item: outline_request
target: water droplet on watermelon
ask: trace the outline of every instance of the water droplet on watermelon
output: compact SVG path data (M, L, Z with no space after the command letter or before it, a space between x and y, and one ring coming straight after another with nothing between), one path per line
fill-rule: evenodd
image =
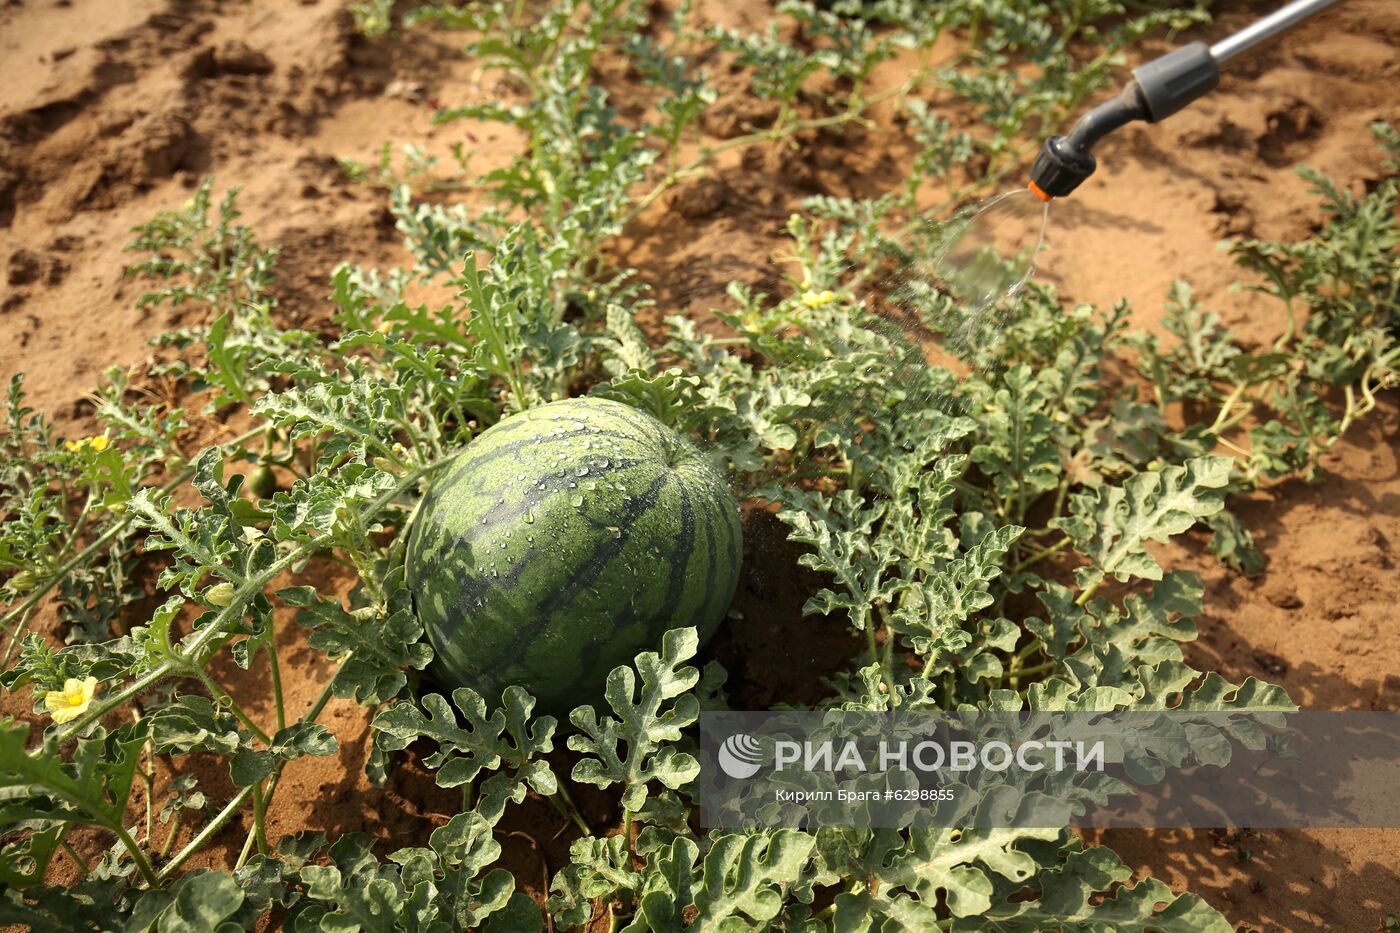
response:
M580 466L575 469L575 474L581 477L587 476L590 470L585 466Z
M609 526L608 529L611 532L614 539L620 539L622 535L621 534L621 529L616 526Z
M535 521L535 516L532 510L527 509L525 516L525 520L527 524L533 524Z
M584 500L584 496L576 496L571 500L574 507L582 507Z

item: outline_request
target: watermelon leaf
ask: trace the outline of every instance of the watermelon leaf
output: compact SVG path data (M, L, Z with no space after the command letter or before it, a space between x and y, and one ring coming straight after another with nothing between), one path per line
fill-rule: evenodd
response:
M891 628L907 636L920 657L929 657L939 648L952 646L942 644L950 633L957 632L975 613L992 605L996 601L990 590L990 583L1002 574L1002 562L1008 550L1021 536L1025 529L1015 526L1004 526L989 533L975 545L905 589L901 607L890 615Z
M951 928L956 931L984 930L989 921L1008 933L1027 933L1052 928L1073 933L1095 933L1106 930L1140 933L1226 933L1234 927L1200 898L1191 894L1176 895L1158 879L1147 878L1128 886L1132 872L1113 851L1103 846L1085 847L1077 840L1065 843L1063 862L1037 875L1038 898L1025 898L1025 885L993 873L989 908L981 917L960 917ZM1101 898L1094 895L1106 891L1111 893Z
M129 841L123 823L145 736L142 726L127 726L109 734L100 726L78 741L69 761L60 754L60 743L52 732L33 752L25 749L31 726L27 723L0 722L0 834L8 835L22 829L34 830L32 836L6 842L0 862L0 882L17 887L39 884L68 824L92 824L117 833L122 840ZM140 853L132 852L149 881L150 868Z
M700 888L696 893L695 904L698 911L695 924L700 929L724 928L720 924L744 923L743 918L762 924L774 919L781 911L788 886L796 882L813 849L815 839L812 835L793 829L781 829L770 833L726 834L715 837L704 858Z
M605 838L585 837L575 840L570 847L570 863L553 877L548 907L558 924L571 927L582 927L592 915L592 901L600 899L605 903L630 896L641 887L642 875L632 867L632 856L625 839L620 834Z
M1137 473L1120 486L1107 485L1071 497L1071 514L1051 524L1065 531L1078 550L1091 560L1090 566L1078 570L1077 579L1084 593L1092 592L1108 576L1123 582L1135 577L1160 580L1164 571L1145 548L1149 541L1163 541L1190 528L1199 519L1211 517L1223 508L1226 486L1230 478L1231 459L1218 456L1206 456L1189 460L1180 466L1167 466L1158 471Z
M313 630L308 643L332 657L350 655L335 674L333 693L342 698L354 697L361 705L374 706L395 698L403 692L408 682L404 669L423 670L432 659L432 649L423 638L423 629L412 609L411 596L402 586L391 593L387 613L374 611L353 614L345 610L339 599L322 598L311 586L295 586L282 589L275 594L286 604L302 609L296 616L297 624Z
M552 751L556 719L546 715L531 719L535 700L522 687L510 686L503 693L503 706L487 714L487 704L477 692L464 686L453 691L451 705L439 694L426 694L420 701L404 700L378 713L372 722L375 748L385 754L402 749L422 737L437 742L437 750L424 759L424 765L437 771L436 782L441 787L456 787L475 781L482 772L503 768L512 775L512 783L527 782L539 792L548 795L558 790L555 777L541 757Z
M701 850L695 840L679 835L668 844L649 854L641 885L641 894L638 900L639 908L634 923L625 928L624 933L640 933L647 930L662 931L683 930L687 925L686 913L694 902L699 879L696 875L695 864Z
M902 585L888 573L901 557L888 542L877 535L875 530L890 508L890 500L880 500L870 503L853 490L844 490L833 498L799 488L781 492L785 507L778 514L779 519L792 528L789 538L813 549L799 558L799 563L816 571L833 574L842 591L822 587L803 607L804 614L828 614L838 609L846 611L854 628L863 631L870 627L875 599L891 600Z
M451 923L453 929L474 929L493 914L506 907L514 892L515 879L506 868L496 868L481 876L483 869L501 856L501 845L493 836L493 824L474 810L455 815L446 825L433 831L429 841L443 875L440 879L423 884L431 884L426 900L438 909L440 919Z
M693 781L700 771L696 758L671 746L681 738L681 729L697 721L700 704L691 691L700 680L697 668L682 665L697 654L699 639L695 628L689 627L668 631L663 638L662 652L641 652L635 663L643 685L637 691L637 677L629 667L617 667L608 675L605 696L617 717L598 717L592 706L579 706L570 713L570 721L579 732L567 738L568 748L586 755L573 766L572 779L605 788L617 782L623 785L623 807L634 812L642 807L648 796L647 783L654 780L673 790Z

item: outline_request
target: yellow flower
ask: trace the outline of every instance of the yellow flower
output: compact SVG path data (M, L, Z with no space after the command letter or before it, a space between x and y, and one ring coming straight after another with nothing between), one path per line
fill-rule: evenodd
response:
M103 434L74 441L64 441L64 448L70 452L78 452L86 448L99 453L107 449L109 442L109 436L104 432Z
M67 679L62 690L48 691L44 697L45 707L56 724L64 724L76 719L87 711L93 699L97 683L97 678L90 676L82 680L71 678Z
M809 290L802 295L800 300L802 304L809 308L816 308L833 302L837 299L835 293L829 290L824 290L820 292L811 291Z

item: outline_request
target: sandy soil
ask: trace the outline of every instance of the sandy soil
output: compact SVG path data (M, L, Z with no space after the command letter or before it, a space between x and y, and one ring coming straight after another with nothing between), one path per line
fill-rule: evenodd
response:
M372 160L385 139L414 142L441 153L459 139L475 149L478 170L508 158L517 142L496 128L429 124L436 105L512 95L460 55L453 36L424 32L371 44L355 35L346 12L333 0L8 0L0 7L0 264L0 380L25 370L31 402L76 435L92 428L84 395L107 366L139 367L150 357L149 339L199 311L134 310L142 286L123 278L130 227L182 202L206 173L243 188L241 207L264 243L280 245L277 312L285 323L314 328L328 321L328 273L341 260L389 267L406 260L381 190L347 183L334 158ZM1239 276L1216 242L1226 236L1305 237L1320 216L1289 166L1303 161L1359 188L1382 175L1367 123L1400 120L1400 6L1392 0L1352 0L1229 73L1219 92L1160 127L1133 127L1104 144L1096 178L1053 212L1052 251L1041 272L1070 300L1105 304L1127 296L1140 326L1153 328L1168 284L1182 277L1248 341L1270 340L1282 324L1267 301L1228 287ZM1393 397L1330 454L1320 484L1285 483L1254 496L1239 509L1270 562L1253 582L1225 571L1193 540L1169 549L1168 560L1200 571L1208 586L1197 663L1235 678L1256 675L1281 683L1305 707L1394 709L1400 706L1400 579L1394 565L1400 532L1400 408ZM787 214L809 193L870 196L897 184L911 152L885 121L878 129L812 136L793 151L756 147L727 154L711 178L683 188L646 211L612 252L654 286L661 309L706 318L729 280L766 281L782 270L772 262ZM1400 904L1400 832L1264 832L1242 839L1207 832L1115 832L1103 836L1140 871L1202 894L1243 929L1371 931ZM288 769L269 818L272 837L310 826L330 833L365 830L389 848L419 843L454 810L455 799L412 762L378 790L363 778L368 713L338 701L321 718L341 739L337 758L301 760ZM780 645L815 674L827 670L840 647L798 619L803 581L752 572L753 566L791 566L780 535L758 515L748 531L750 572L738 598L747 618L773 621L721 639L714 650L742 685L758 682L752 662ZM507 842L505 862L534 894L565 858L570 834L539 801L526 805ZM286 615L279 620L291 716L310 705L329 671ZM731 25L758 27L766 15L763 5L707 1L701 12ZM1229 32L1274 3L1226 2L1203 39ZM717 140L754 115L728 94L704 128ZM236 824L217 839L206 865L236 854L247 828ZM601 795L580 801L589 818L606 824L611 804ZM232 668L241 697L257 697L267 686ZM626 113L626 77L605 75ZM347 590L352 582L323 567L318 578ZM768 700L754 687L739 694L756 706ZM223 777L202 774L217 795Z

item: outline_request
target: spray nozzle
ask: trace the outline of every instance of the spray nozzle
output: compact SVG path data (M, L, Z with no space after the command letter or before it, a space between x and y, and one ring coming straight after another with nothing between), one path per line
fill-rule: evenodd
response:
M1069 134L1050 136L1037 156L1031 171L1031 189L1044 200L1069 194L1093 173L1098 165L1090 150L1108 133L1134 120L1159 122L1216 87L1219 80L1219 67L1205 43L1194 42L1133 70L1134 77L1117 97L1098 106L1082 117Z

